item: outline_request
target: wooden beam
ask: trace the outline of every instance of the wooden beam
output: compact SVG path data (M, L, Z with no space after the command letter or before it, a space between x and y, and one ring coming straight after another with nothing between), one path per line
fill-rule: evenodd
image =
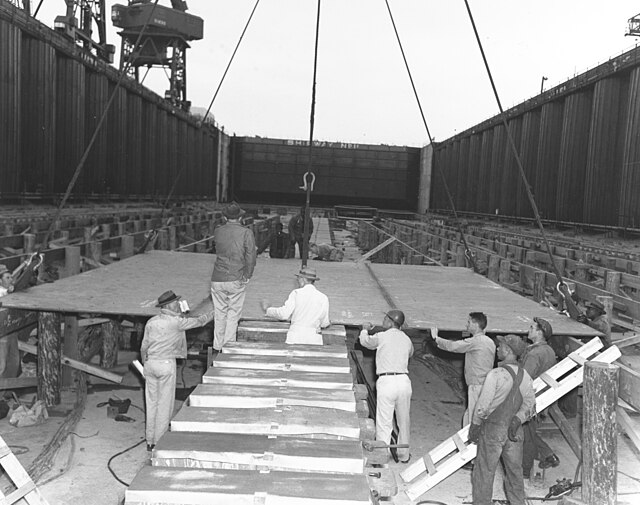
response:
M633 345L640 343L640 334L636 334L616 341L613 341L613 345L615 345L620 349Z
M620 397L634 408L640 411L640 373L630 368L619 361L615 364L620 368L619 381L619 388L618 393Z
M16 331L29 325L35 324L37 321L37 313L32 311L8 308L0 309L0 336L15 332Z
M362 262L366 260L380 251L385 248L396 240L396 238L395 237L391 237L386 240L363 255L358 261L358 262Z
M17 389L37 386L37 377L20 377L18 378L0 378L0 390L4 390Z
M580 462L582 458L581 451L581 441L578 434L575 431L562 412L561 412L556 403L555 403L548 409L551 417L556 424L567 441L570 447L578 459Z
M615 505L617 501L616 485L617 471L617 425L615 421L615 415L618 393L618 381L619 369L614 365L605 363L587 362L584 367L584 408L582 474L582 498L588 505Z
M61 359L63 365L69 366L76 369L90 374L95 376L100 377L115 383L122 383L123 377L119 375L102 369L102 368L75 360L69 358L63 355ZM18 346L21 351L36 355L38 354L38 347L19 341Z
M617 407L616 411L617 417L617 421L620 426L625 432L629 437L632 443L635 447L637 451L640 451L640 432L635 428L634 424L629 415L623 407Z

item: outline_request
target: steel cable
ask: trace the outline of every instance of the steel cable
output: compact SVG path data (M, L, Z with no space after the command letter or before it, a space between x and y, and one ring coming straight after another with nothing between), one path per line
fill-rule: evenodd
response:
M434 146L434 141L429 129L422 106L403 47L396 25L388 0L385 0L385 2L402 56L420 113L430 144ZM478 272L474 255L467 242L460 221L444 172L437 162L435 164L443 182L444 189L455 219L456 225L466 252L466 257L468 258L474 272Z
M500 112L500 118L505 129L509 145L511 149L526 191L527 196L531 205L537 225L539 229L551 262L551 266L559 284L564 290L560 292L565 300L570 315L572 319L576 319L579 313L568 291L568 288L555 262L547 236L544 229L536 202L524 170L521 159L510 129L509 128L499 96L475 22L474 18L469 5L468 0L464 1L475 36L493 92L495 98Z
M210 112L215 100L216 99L227 74L251 21L256 10L260 0L256 0L256 1L242 32L218 85L205 114L199 124L200 130L204 124L206 119ZM174 192L178 181L186 165L183 164L174 181L163 206L162 215L163 216L168 204L168 203Z
M46 249L48 246L48 242L56 222L60 217L62 211L70 195L85 164L90 152L107 117L108 112L115 98L123 80L132 64L134 58L131 58L125 65L119 76L109 99L101 116L90 140L85 149L81 158L69 183L62 199L48 229L43 242L42 247ZM143 36L151 20L159 0L155 0L152 8L133 46L132 53L136 51Z
M315 180L312 170L312 156L314 132L315 114L316 84L318 55L321 0L317 0L316 28L315 35L314 59L311 103L310 120L310 127L308 153L308 160L307 171L303 176L305 182L306 188L305 213L303 221L303 236L302 251L300 251L301 259L301 266L306 268L308 257L309 231L309 223L311 219L310 210L311 183L306 179L306 175L310 173Z

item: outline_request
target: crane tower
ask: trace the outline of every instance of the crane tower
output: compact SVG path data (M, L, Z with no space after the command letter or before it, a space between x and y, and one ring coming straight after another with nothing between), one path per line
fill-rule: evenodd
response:
M169 88L165 93L165 98L175 106L188 111L190 107L186 92L186 50L190 47L188 41L203 39L203 19L185 12L188 8L184 0L171 0L172 8L153 3L149 0L129 0L128 5L113 4L111 16L114 26L121 28L122 43L120 65L121 70L127 69L128 74L140 83L140 67L159 67L168 70ZM139 39L138 47L134 46Z

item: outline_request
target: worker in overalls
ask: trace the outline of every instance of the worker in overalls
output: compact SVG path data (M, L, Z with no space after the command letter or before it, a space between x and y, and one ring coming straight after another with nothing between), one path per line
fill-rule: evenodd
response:
M510 505L525 505L525 496L522 466L523 450L523 433L521 425L535 413L535 398L531 376L518 365L518 358L525 352L526 345L521 337L514 335L498 336L497 358L501 361L498 367L489 372L482 387L472 418L472 423L469 429L469 440L479 445L472 475L472 501L474 505L492 505L493 484L498 463L502 459L505 472L505 493Z

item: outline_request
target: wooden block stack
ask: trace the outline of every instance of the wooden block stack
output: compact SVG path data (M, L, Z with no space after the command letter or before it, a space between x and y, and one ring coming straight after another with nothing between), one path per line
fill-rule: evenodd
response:
M237 342L226 345L171 423L171 431L165 434L153 450L152 466L144 467L126 491L125 504L130 505L152 504L293 503L320 505L368 505L373 501L366 475L361 440L369 419L360 418L344 339L340 344L320 346L290 345L274 342Z

